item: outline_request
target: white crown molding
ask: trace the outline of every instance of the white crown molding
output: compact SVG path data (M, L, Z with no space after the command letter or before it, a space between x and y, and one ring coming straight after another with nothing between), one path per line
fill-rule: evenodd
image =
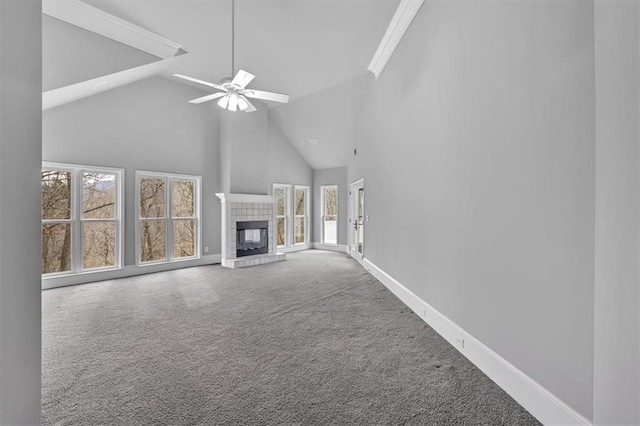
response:
M176 56L182 50L180 45L161 36L78 0L44 0L42 4L42 12L47 15L135 48L164 59Z
M46 110L112 89L118 87L156 75L165 70L176 59L158 60L158 61L138 67L96 78L45 92L42 94L42 109Z
M412 21L423 3L424 0L401 0L391 21L381 42L367 69L374 74L377 79L383 70Z

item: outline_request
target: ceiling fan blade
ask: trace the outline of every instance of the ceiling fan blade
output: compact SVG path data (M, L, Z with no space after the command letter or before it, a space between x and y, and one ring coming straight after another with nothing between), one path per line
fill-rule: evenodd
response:
M254 75L241 69L237 72L236 76L232 80L231 84L236 85L242 88L245 88L255 77Z
M173 74L173 76L195 83L196 83L210 87L220 90L226 90L222 86L202 80L184 75L180 74Z
M245 104L246 102L246 107L243 109L241 109L245 112L253 112L257 110L256 108L245 96L241 95L239 97Z
M287 103L289 99L288 95L281 94L270 92L263 91L257 90L250 89L242 91L242 94L250 98L278 102L283 103Z
M212 100L219 98L226 95L226 93L224 92L218 92L213 94L212 94L198 98L189 101L189 103L198 104Z

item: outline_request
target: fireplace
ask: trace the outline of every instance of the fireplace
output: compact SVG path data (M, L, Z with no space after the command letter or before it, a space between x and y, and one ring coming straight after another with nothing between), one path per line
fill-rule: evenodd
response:
M268 231L269 221L238 221L236 224L236 257L242 257L268 253Z
M276 223L275 208L276 197L264 195L225 193L218 193L217 195L221 202L221 223L222 238L221 251L221 264L226 267L233 268L238 268L257 265L286 260L286 253L277 253L274 223Z

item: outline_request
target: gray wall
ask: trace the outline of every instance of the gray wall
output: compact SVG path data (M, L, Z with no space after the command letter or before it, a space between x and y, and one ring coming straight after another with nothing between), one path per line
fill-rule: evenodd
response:
M338 185L338 245L348 245L347 238L349 190L349 184L347 180L347 167L336 168L317 170L313 170L313 205L315 206L313 212L313 228L312 242L321 243L322 210L321 212L321 185Z
M159 77L154 77L46 111L43 115L43 160L121 168L125 168L125 265L135 265L135 171L140 170L198 175L202 176L202 247L209 246L209 254L220 253L220 204L214 193L220 192L218 112L215 103L196 105L189 104L188 100L201 96L202 92L187 86Z
M270 118L307 161L313 169L322 169L346 166L350 153L353 149L355 134L361 111L365 101L370 77L370 73L364 70L362 74L355 78L276 107L270 111ZM312 144L310 139L315 139L318 144Z
M367 216L365 257L586 417L593 415L594 193L595 172L593 4L589 2L467 2L425 2L379 79L372 82L358 137L358 153L349 164L349 181L365 177ZM414 224L411 238L407 238L407 224Z
M268 193L271 194L271 187L272 183L286 183L312 186L313 172L309 165L274 123L270 121L269 128L269 151L267 165L268 163L268 175L267 179L269 188Z
M595 2L596 142L595 303L594 360L594 420L596 424L640 424L638 382L640 377L638 337L640 320L638 314L638 255L638 208L640 189L638 185L638 48L638 2Z
M40 425L40 346L41 341L40 240L41 99L42 83L41 60L41 1L0 2L0 425Z
M271 112L264 103L254 102L259 111L248 113L236 113L225 111L220 112L220 141L221 163L220 167L223 192L251 194L271 194L272 183L276 182L311 186L312 180L312 170L309 165L272 121L270 116Z
M268 165L266 160L269 151L268 140L268 114L266 106L256 102L257 111L249 113L225 111L220 110L220 142L225 166L221 167L223 188L223 192L266 195L269 191L269 186L267 180L267 171Z

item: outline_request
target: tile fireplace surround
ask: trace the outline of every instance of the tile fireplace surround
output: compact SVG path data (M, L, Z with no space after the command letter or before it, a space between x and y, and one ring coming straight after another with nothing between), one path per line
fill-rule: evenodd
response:
M257 265L279 261L286 259L286 254L277 252L274 233L275 215L275 197L263 195L224 193L217 193L216 196L221 200L222 208L222 225L221 264L226 267L235 268ZM236 224L242 221L268 221L268 253L238 258L236 254Z

